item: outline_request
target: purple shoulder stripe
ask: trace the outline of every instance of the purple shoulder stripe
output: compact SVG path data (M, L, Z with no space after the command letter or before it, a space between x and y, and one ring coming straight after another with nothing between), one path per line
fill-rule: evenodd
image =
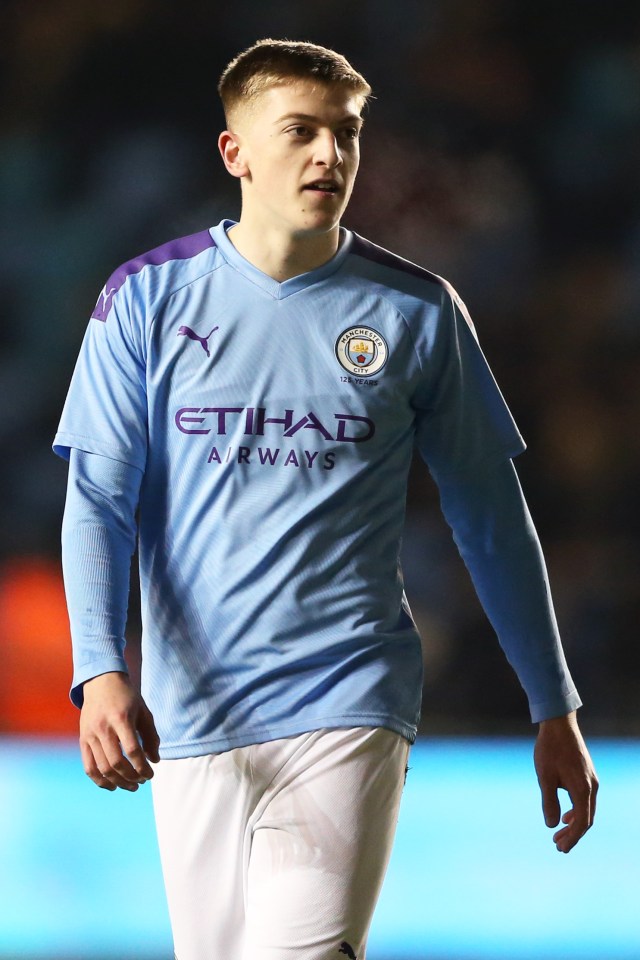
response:
M121 266L112 274L100 294L95 309L90 317L105 322L108 316L114 295L118 292L128 277L137 274L147 265L158 266L173 260L184 260L195 256L210 247L214 247L215 243L208 229L194 234L173 240L131 260Z
M380 265L406 273L434 283L443 286L443 279L418 265L399 256L365 239L354 233L354 238L351 248L351 253Z

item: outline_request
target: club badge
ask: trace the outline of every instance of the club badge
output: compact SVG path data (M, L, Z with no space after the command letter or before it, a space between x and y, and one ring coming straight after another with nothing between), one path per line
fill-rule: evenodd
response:
M378 332L370 328L362 327L354 327L343 332L338 338L335 345L336 356L341 366L350 374L363 377L371 377L378 373L386 363L388 356L388 348L385 340Z

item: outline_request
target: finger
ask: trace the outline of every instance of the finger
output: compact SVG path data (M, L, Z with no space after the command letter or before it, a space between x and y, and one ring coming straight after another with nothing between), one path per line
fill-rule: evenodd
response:
M579 837L574 838L569 828L567 827L553 835L553 840L558 851L564 853L568 853L578 841Z
M158 750L159 744L159 738L150 712L145 708L140 710L137 726L139 736L129 729L124 730L121 740L122 746L138 776L140 783L152 778L154 774L153 770L148 761L147 757L155 762L159 760Z
M568 853L579 841L586 831L578 829L573 823L557 832L553 837L554 842L558 851L564 853Z
M149 760L155 763L159 762L160 758L159 753L160 739L150 710L145 705L140 714L138 726L143 748Z
M590 815L589 828L593 825L595 818L597 802L597 795L599 784L597 777L594 776L593 779L590 797Z
M117 751L113 744L105 743L103 749L103 742L94 737L87 741L95 759L95 763L102 778L112 785L132 792L138 789L138 784L135 780L135 774L133 780L123 776L120 770L125 764L130 766L122 754L118 742Z
M119 786L124 786L119 782L119 778L113 778L103 771L108 767L108 763L99 742L94 742L93 745L88 741L85 742L81 741L81 750L85 771L90 778L99 787L113 792Z
M563 829L554 834L553 838L557 849L561 852L568 853L586 833L590 826L588 815L590 805L587 801L585 809L581 809L582 803L577 807L575 806L564 814L561 821L566 825Z
M541 784L542 800L542 805L545 824L549 827L554 827L559 823L561 810L557 793L557 789L549 787Z
M124 759L128 764L128 768L123 768L123 775L130 779L132 774L135 782L144 783L153 776L153 771L148 761L136 731L133 726L127 723L120 728L116 728L114 732L119 738L120 753L124 755Z
M592 791L589 783L580 785L579 789L570 791L570 796L572 803L573 826L580 832L580 837L588 830L592 822L592 806L591 797Z
M87 775L98 787L112 791L116 790L116 786L110 783L102 774L96 762L92 751L87 743L81 741L80 744L81 755L85 771Z
M127 746L133 751L140 750L139 744L135 735L128 727L119 734L115 728L102 740L102 744L108 765L102 772L107 774L111 779L115 773L124 782L137 785L146 779L134 767L127 755Z

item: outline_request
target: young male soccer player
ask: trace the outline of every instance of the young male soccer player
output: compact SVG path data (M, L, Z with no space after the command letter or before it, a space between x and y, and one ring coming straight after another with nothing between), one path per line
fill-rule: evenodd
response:
M532 719L540 723L535 757L547 825L559 823L558 787L567 789L573 802L553 840L567 853L593 822L597 781L574 716L579 700L563 659L539 546L510 460L525 447L482 355L465 308L447 282L339 227L358 170L361 114L371 88L342 56L314 44L262 41L233 60L219 82L228 125L218 144L227 170L241 181L242 217L158 248L116 270L102 291L84 342L54 446L71 463L62 552L76 659L72 698L82 708L80 741L86 772L101 788L134 790L153 775L157 826L178 960L363 960L369 925L390 852L409 748L416 734L421 688L420 643L403 594L398 558L408 472L414 441L438 483L443 509L488 615L528 695ZM142 696L129 683L123 654L129 563L138 533L144 630Z

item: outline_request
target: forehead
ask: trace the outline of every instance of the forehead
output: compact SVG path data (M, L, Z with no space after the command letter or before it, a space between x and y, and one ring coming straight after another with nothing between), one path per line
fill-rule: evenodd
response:
M364 103L364 98L354 91L337 84L329 85L305 79L292 79L268 87L257 96L251 111L252 122L271 124L277 124L280 120L290 116L303 115L331 123L350 117L355 118L360 117Z

